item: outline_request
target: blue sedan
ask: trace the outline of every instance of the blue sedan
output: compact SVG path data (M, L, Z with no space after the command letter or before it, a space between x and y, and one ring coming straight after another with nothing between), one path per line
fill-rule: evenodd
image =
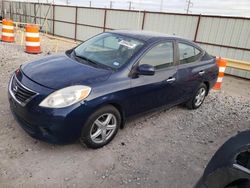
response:
M33 137L49 142L61 144L74 142L78 139L84 144L91 148L99 148L109 143L115 136L118 130L123 127L125 122L128 117L162 106L169 107L184 103L189 109L196 109L200 107L209 91L216 82L218 71L215 57L210 55L193 42L176 37L171 37L163 34L138 31L112 31L97 35L76 47L62 54L50 56L22 65L12 76L9 85L9 103L14 116L25 131Z

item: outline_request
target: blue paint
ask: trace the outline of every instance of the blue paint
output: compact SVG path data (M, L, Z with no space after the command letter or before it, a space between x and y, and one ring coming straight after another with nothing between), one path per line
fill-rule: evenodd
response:
M199 85L204 82L208 84L211 90L217 78L218 68L215 63L215 58L209 55L198 46L196 44L180 38L144 32L113 31L112 33L136 39L145 43L141 49L137 51L127 63L115 70L95 66L90 64L77 61L72 55L73 49L68 51L64 54L51 56L22 65L19 71L14 74L19 81L23 85L39 94L24 106L19 105L9 94L9 98L10 106L14 115L22 127L33 137L50 142L57 143L67 143L72 142L79 138L82 128L90 115L102 106L111 104L118 108L121 113L124 122L129 117L148 110L162 106L173 106L184 102L191 98ZM174 65L164 69L156 70L154 75L140 75L137 73L139 60L150 48L164 41L172 41L175 49L174 58ZM72 85L86 85L92 88L90 95L85 100L68 107L59 109L55 109L40 107L39 105L48 95L57 90ZM184 42L194 46L202 51L203 54L199 61L194 63L179 65L179 59L177 42ZM205 70L205 75L201 76L198 74L201 70ZM166 82L170 78L175 78L175 82Z

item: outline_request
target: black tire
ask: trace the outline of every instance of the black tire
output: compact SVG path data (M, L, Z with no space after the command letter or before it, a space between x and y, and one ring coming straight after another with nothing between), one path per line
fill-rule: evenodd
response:
M248 169L250 168L248 165L248 161L250 161L249 155L250 147L249 145L250 141L250 130L244 131L232 137L223 144L216 152L211 159L207 165L205 169L202 177L199 183L203 183L203 185L206 185L206 188L250 188L250 178L249 174L241 170L236 169L232 164L237 164L244 167ZM200 186L195 188L201 188Z
M249 188L250 186L250 180L243 179L245 180L240 180L236 181L225 187L226 188Z
M111 105L107 105L99 109L91 115L83 127L82 130L80 139L80 143L87 146L88 147L94 149L100 148L107 144L114 138L117 133L119 128L120 128L121 122L121 116L119 112L115 107ZM112 134L108 139L101 143L97 143L92 140L91 135L92 126L94 126L94 122L104 114L113 114L116 119L116 123L117 125Z
M187 101L186 106L188 109L195 109L199 108L202 104L203 103L208 91L207 92L208 88L207 87L203 82L197 89L195 93L189 101ZM205 95L200 104L196 105L196 97L198 93L202 88L205 90Z

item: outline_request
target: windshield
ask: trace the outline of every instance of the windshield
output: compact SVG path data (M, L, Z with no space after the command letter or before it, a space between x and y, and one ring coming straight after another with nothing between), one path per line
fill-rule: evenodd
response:
M82 58L92 63L106 66L111 68L116 69L122 66L142 47L144 43L138 40L133 39L128 37L116 34L110 33L103 33L94 37L78 46L74 51L76 56L80 58Z

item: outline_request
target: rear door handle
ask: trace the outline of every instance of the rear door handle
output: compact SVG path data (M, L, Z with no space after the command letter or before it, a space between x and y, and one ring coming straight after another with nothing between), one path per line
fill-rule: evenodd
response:
M205 75L205 71L203 70L199 72L199 74L201 77L204 73Z
M169 82L174 82L176 79L173 77L168 78L166 81Z

